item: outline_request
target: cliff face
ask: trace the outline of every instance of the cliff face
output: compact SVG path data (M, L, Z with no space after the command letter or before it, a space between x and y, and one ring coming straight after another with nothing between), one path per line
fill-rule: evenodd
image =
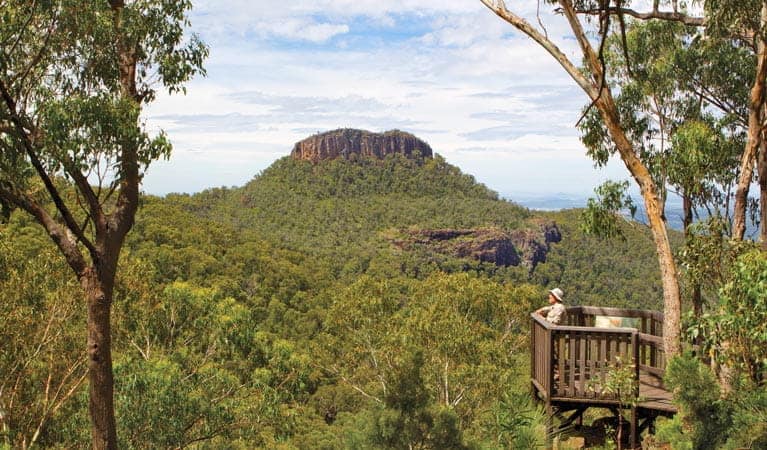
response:
M296 143L291 153L293 159L306 160L314 162L341 157L348 158L354 154L366 157L384 158L386 155L398 153L408 157L421 158L432 158L432 150L428 144L411 134L396 130L379 133L350 129L340 129L312 136Z
M494 228L470 229L466 230L452 229L426 230L408 231L406 239L393 242L399 247L405 249L411 249L417 247L425 247L439 253L462 258L469 258L484 262L488 262L500 266L525 266L532 272L537 264L545 262L551 244L561 242L561 234L556 224L552 222L540 222L537 229L516 230L509 232Z

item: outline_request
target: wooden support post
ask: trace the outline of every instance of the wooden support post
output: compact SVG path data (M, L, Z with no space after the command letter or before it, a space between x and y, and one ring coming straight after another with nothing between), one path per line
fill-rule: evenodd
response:
M632 405L630 415L630 440L629 444L631 449L637 449L639 441L638 430L638 424L637 409L636 405Z
M550 449L553 447L554 423L554 413L550 398L546 399L545 407L547 419L546 420L546 447Z

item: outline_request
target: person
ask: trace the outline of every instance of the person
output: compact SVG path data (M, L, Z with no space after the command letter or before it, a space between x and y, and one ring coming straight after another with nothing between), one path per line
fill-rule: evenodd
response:
M543 306L534 312L544 317L549 322L554 325L561 325L565 324L566 313L566 309L563 303L563 291L559 288L550 289L548 298L549 306Z
M549 306L542 307L535 311L538 314L544 318L553 325L564 325L566 317L566 308L563 303L563 291L559 288L550 289L548 298ZM554 361L559 360L559 343L556 339L552 347ZM559 364L555 363L553 370L553 378L555 383L559 382L560 375Z

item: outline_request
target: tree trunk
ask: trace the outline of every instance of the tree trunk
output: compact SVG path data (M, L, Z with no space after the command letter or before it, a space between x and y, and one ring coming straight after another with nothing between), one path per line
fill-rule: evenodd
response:
M599 109L602 117L625 165L639 186L644 202L647 216L653 237L660 267L664 301L664 312L663 333L664 351L667 358L681 354L681 296L675 262L669 239L662 207L656 186L647 167L638 158L631 143L628 139L620 124L619 116L610 92L605 88L596 105Z
M659 204L654 184L650 184L647 188L642 187L642 193L648 218L655 243L661 274L664 302L663 340L666 358L670 358L681 354L681 297L677 272L673 254L668 237L665 221L662 216L662 209Z
M684 236L687 237L689 232L688 229L691 224L693 220L693 214L692 201L689 195L684 194L682 195L683 205L683 224Z
M767 143L762 139L757 159L757 170L760 189L760 234L759 239L763 250L767 250Z
M736 190L733 223L733 238L740 240L744 239L746 227L746 214L749 190L752 179L755 159L763 141L762 125L764 121L764 112L766 96L765 92L767 80L767 46L761 34L758 30L755 34L757 43L757 60L756 77L750 93L748 125L748 137L746 147L741 160L741 171ZM762 6L760 23L764 26L767 22L767 1Z
M105 283L94 268L89 268L81 278L81 284L85 293L88 313L87 318L87 348L89 375L89 410L92 427L92 449L117 449L116 423L114 414L113 377L111 347L110 315L113 286L113 277Z
M689 195L684 194L682 195L683 203L683 223L684 237L689 238L689 228L693 221L693 212L692 201ZM700 319L703 313L702 295L701 290L701 285L699 281L693 281L692 286L691 298L696 319ZM700 346L702 343L703 336L698 336L695 340L694 344Z

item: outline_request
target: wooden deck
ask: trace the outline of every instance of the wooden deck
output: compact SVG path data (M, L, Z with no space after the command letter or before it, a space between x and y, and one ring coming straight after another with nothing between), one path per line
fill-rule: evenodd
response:
M554 326L535 314L531 314L531 387L535 399L544 402L548 415L559 417L564 427L581 418L584 411L592 407L610 408L616 415L626 410L630 411L630 443L633 449L637 446L641 432L653 426L656 417L673 415L677 410L671 402L671 393L665 389L661 378L665 369L665 357L662 346L662 314L652 311L589 307L568 307L567 326ZM575 411L568 417L563 417L562 412ZM633 327L621 327L627 323Z

